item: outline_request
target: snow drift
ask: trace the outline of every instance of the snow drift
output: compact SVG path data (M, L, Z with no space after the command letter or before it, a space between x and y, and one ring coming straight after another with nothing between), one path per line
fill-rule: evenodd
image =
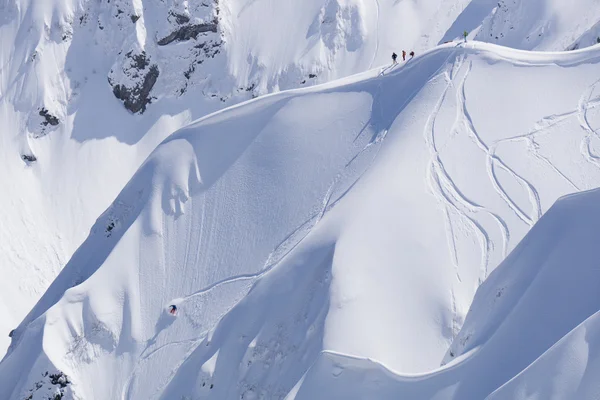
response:
M516 375L595 310L595 296L584 296L594 277L570 276L561 293L581 294L581 301L553 309L557 318L529 315L535 307L522 299L552 296L553 286L535 280L567 263L571 242L554 233L570 228L575 238L589 237L574 249L584 252L595 236L577 225L581 219L594 226L591 210L572 222L563 207L543 218L526 240L486 282L459 334L476 289L559 196L595 187L600 181L598 124L600 47L568 53L528 53L477 43L444 45L403 65L370 72L327 85L267 96L211 115L171 135L149 157L108 210L97 221L88 238L14 334L8 354L0 365L1 398L19 398L34 393L41 373L66 373L71 383L61 390L75 398L219 398L332 398L348 389L356 399L372 388L380 399L404 392L443 399L471 393L482 398ZM437 368L452 342L445 369L422 378L403 379L370 363L332 354L367 357L401 373L425 372ZM504 360L497 373L475 383L495 355ZM546 326L546 335L525 352L510 343L529 343ZM549 240L565 253L547 253ZM177 318L167 313L170 304L178 305ZM377 386L350 384L373 378ZM504 390L520 390L517 382Z
M511 254L480 287L463 327L446 356L448 363L439 370L419 376L400 376L375 362L331 353L322 354L290 398L301 399L345 398L350 399L405 397L419 399L593 399L597 398L600 388L595 377L598 370L598 314L600 302L596 284L599 272L597 265L600 215L598 206L600 191L596 190L565 197L548 211Z

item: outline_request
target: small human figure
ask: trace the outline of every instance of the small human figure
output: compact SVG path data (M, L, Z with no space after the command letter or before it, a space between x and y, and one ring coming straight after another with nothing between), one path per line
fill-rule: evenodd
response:
M397 55L394 51L392 55L393 64L396 64L397 62Z
M403 61L406 61L406 51L404 50L402 50L402 55Z
M414 51L411 51L409 54L411 58L413 58L415 54Z
M176 315L177 311L177 309L176 305L170 305L169 309L169 313L173 315Z

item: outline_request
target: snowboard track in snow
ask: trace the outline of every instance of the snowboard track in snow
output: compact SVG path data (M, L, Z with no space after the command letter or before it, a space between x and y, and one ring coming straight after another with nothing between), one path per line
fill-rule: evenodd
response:
M584 189L564 172L547 156L542 154L534 138L552 134L550 129L576 116L586 134L580 145L582 157L596 168L600 168L600 155L593 154L591 140L600 138L597 131L593 129L588 118L588 111L600 107L600 96L593 98L595 89L600 85L599 79L583 93L576 109L559 114L544 117L527 133L486 143L479 134L469 113L467 102L466 84L473 66L471 61L465 68L465 57L459 55L453 63L446 65L434 79L439 79L440 74L445 79L446 84L426 123L424 131L424 140L429 149L430 159L427 178L431 192L442 208L447 228L447 241L458 284L462 282L460 271L460 263L457 239L461 232L470 232L479 244L481 252L481 269L479 283L483 282L496 265L491 265L491 251L502 248L501 260L507 256L511 243L511 228L502 215L486 207L467 197L451 175L444 162L442 153L437 144L436 120L446 102L449 91L455 90L457 113L451 134L459 134L464 129L470 140L484 153L486 161L485 166L490 183L496 194L506 206L522 223L531 228L542 215L543 211L539 193L534 183L530 181L496 154L498 147L504 143L519 142L528 144L526 150L532 157L548 167L552 172L577 192ZM501 183L497 173L498 168L502 170L520 187L526 191L529 203L525 209ZM489 233L482 219L489 216L500 229L501 247L495 243L496 234ZM453 317L452 331L457 333L458 319L455 294L450 292Z

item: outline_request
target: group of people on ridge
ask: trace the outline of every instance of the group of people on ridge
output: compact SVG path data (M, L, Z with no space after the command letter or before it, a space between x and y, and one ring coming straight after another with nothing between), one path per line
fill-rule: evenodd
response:
M393 51L392 57L393 63L396 64L397 62L397 54L394 52ZM407 54L405 50L402 50L402 57L403 61L406 61L406 56ZM409 54L411 58L413 58L415 54L412 50Z

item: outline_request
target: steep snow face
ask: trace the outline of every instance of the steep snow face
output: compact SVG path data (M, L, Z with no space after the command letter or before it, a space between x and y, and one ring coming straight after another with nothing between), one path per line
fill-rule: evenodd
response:
M0 1L0 148L2 192L0 196L0 237L3 247L0 257L3 278L0 284L0 346L3 352L8 343L7 333L14 328L55 277L87 235L94 220L110 203L154 147L169 134L191 120L222 107L224 103L201 95L173 96L196 77L185 78L183 74L189 66L210 59L221 40L218 32L198 33L196 40L177 42L178 51L165 48L164 53L158 53L157 39L166 37L179 26L203 26L213 21L216 10L212 2L206 7L152 1L145 5L138 1L10 1ZM157 102L164 94L165 100L152 110L149 101ZM188 15L189 21L185 24L177 11ZM173 79L170 73L178 70L182 79ZM174 69L166 68L166 59ZM139 113L134 116L126 107Z
M7 333L14 328L83 241L96 217L107 207L155 146L175 130L215 110L265 93L323 82L387 63L392 50L416 48L417 52L435 45L467 0L448 2L429 0L414 6L413 2L316 0L287 2L227 0L162 1L130 0L93 1L89 0L2 0L0 6L0 178L5 188L0 195L0 239L4 245L0 257L3 278L0 289L0 349L8 345ZM448 3L449 9L439 7Z
M599 271L597 267L600 214L599 209L600 191L596 190L565 197L548 211L505 261L491 275L478 291L464 326L446 356L447 365L434 372L417 377L399 375L372 361L330 353L323 354L295 389L293 399L346 398L350 399L406 397L424 399L553 399L596 399L600 389L595 378L600 360L598 350L598 314L600 302L597 286Z
M562 0L500 0L494 3L495 8L489 16L485 19L481 28L476 35L476 39L519 49L548 51L555 50L570 50L586 47L600 43L600 4L594 0L579 0L566 2ZM473 1L470 6L477 3L492 3L485 1Z
M561 54L528 53L477 43L444 45L401 66L385 68L323 86L267 96L204 118L172 135L155 150L107 211L98 219L86 241L15 332L10 350L0 365L0 398L19 398L34 392L41 373L67 373L71 382L65 390L80 398L172 399L201 397L221 399L298 396L305 398L360 398L373 386L351 384L371 379L381 382L377 398L394 398L393 393L413 393L415 398L483 398L519 372L594 311L595 297L588 290L597 279L588 274L574 313L554 324L529 313L540 308L534 292L528 292L552 259L553 270L567 264L568 257L544 258L549 247L583 252L596 237L591 234L577 246L557 234L566 230L576 240L589 234L578 226L597 227L596 220L571 219L566 211L550 214L482 287L461 333L456 339L476 289L560 195L596 187L600 181L599 146L598 48ZM334 354L368 357L402 373L424 372L438 367L453 339L449 355L451 361L444 371L420 379L400 378L367 362ZM526 352L509 344L529 319L540 325L521 337L528 345L547 327L547 334ZM504 360L497 375L485 378L489 360ZM574 293L578 275L572 275L561 296ZM501 271L514 271L506 284ZM169 305L177 305L177 316L168 313ZM522 304L519 315L507 312Z
M540 1L523 5L506 3L500 10L489 0L427 0L418 2L383 0L312 0L292 1L248 0L120 0L102 1L80 0L6 0L0 1L0 164L0 177L6 188L0 196L1 240L0 264L5 278L0 286L0 331L9 333L83 241L97 215L106 208L155 146L171 133L195 119L234 103L275 91L325 82L389 63L390 53L414 49L418 54L440 42L460 37L465 29L475 31L487 17L490 36L479 34L482 40L495 41L494 34L506 34L512 26L524 27L513 34L510 44L522 48L519 41L537 29L520 21L544 21L555 15L562 23L554 25L542 44L535 42L535 48L552 49L588 45L596 40L593 24L598 7L583 0L574 1L575 6L556 1L548 8ZM0 334L0 348L8 344L5 334Z

